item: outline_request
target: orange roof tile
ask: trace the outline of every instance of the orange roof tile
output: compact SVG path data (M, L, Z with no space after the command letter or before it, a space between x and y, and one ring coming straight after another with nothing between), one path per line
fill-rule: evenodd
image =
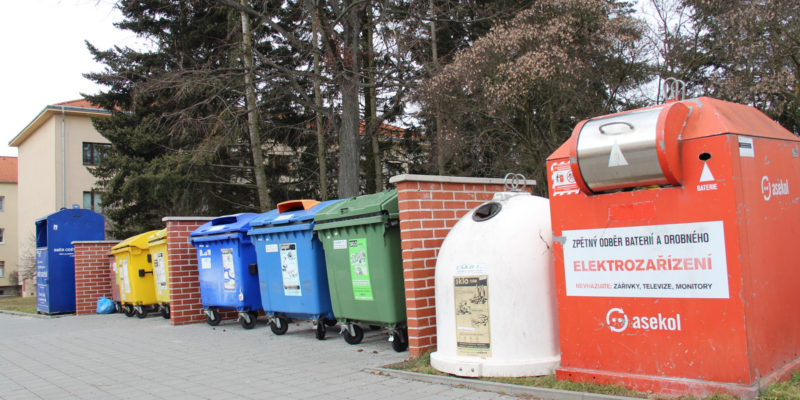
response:
M17 182L17 178L18 164L17 165L18 157L0 156L0 182L6 183L9 182Z
M71 115L80 115L92 117L104 117L110 115L111 111L93 105L88 101L84 99L79 99L48 105L21 131L9 142L9 146L13 147L17 147L22 143L49 118L62 112Z
M53 104L56 106L65 106L72 107L85 108L102 109L102 108L95 106L85 99L79 99L57 103Z

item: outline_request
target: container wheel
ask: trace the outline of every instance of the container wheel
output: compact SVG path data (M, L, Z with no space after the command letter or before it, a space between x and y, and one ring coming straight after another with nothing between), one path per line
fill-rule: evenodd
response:
M397 352L402 352L408 349L407 327L396 331L395 332L393 337L392 346L393 350Z
M289 324L288 319L284 317L274 317L270 322L270 328L273 333L277 335L281 335L285 334L288 330ZM275 319L279 319L280 327L279 328L275 322Z
M161 316L165 319L170 319L170 309L168 305L162 305L160 308L160 312Z
M239 319L241 326L245 329L251 329L256 326L257 318L257 313L253 311L248 311L248 312L240 314L240 319Z
M133 317L133 316L135 313L135 309L130 305L122 305L121 307L123 311L124 314L128 317Z
M206 314L206 322L211 326L218 326L221 320L219 312L216 310L210 309Z
M115 303L115 308L114 312L118 313L122 312L121 306L120 303L116 302Z
M323 323L329 327L332 327L337 325L337 320L333 319L325 319L324 321L326 321Z
M358 325L353 324L352 326L354 331L355 335L351 335L349 329L345 329L344 334L344 338L347 343L353 345L359 344L363 339L364 333L362 328Z
M141 319L146 318L148 314L148 311L142 306L137 306L139 307L135 307L135 312L137 317Z
M326 335L326 329L325 322L327 322L328 321L323 322L323 320L321 320L317 322L317 327L315 333L316 339L320 340L324 340Z

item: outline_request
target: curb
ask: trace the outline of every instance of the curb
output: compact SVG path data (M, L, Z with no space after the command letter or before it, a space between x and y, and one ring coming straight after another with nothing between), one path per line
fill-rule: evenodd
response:
M383 368L372 368L366 370L381 375L429 383L441 384L454 387L493 392L501 394L523 396L532 396L540 399L557 400L625 400L638 399L629 397L562 390L500 383L448 376L433 375Z
M30 317L44 319L59 318L73 315L75 314L61 314L53 315L39 314L35 314L13 311L0 309L0 314L5 314L22 317Z

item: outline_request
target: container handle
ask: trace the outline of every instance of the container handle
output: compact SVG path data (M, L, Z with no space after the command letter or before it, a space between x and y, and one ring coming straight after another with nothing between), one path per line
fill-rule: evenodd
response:
M602 134L611 136L612 135L616 135L633 132L635 127L630 123L621 121L612 122L606 123L602 125L598 128Z
M291 211L304 210L308 210L320 203L319 201L306 199L300 200L291 200L282 202L277 205L278 213L283 213Z
M521 192L525 190L526 186L526 179L524 175L520 174L511 173L507 173L504 178L504 187L506 191L513 192Z
M143 269L139 269L138 271L138 275L139 277L143 277L147 274L151 274L153 273L152 269L151 271L146 271Z

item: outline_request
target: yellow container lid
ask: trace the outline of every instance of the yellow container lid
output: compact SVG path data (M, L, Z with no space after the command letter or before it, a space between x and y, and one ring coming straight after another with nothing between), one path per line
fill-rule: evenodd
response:
M162 242L166 240L167 234L167 229L165 228L160 230L159 230L154 233L148 237L147 242L148 240L148 246L152 246L156 245L163 244Z
M159 231L153 230L127 238L118 244L112 247L111 253L114 254L122 252L134 248L141 250L146 250L148 247L148 238Z

